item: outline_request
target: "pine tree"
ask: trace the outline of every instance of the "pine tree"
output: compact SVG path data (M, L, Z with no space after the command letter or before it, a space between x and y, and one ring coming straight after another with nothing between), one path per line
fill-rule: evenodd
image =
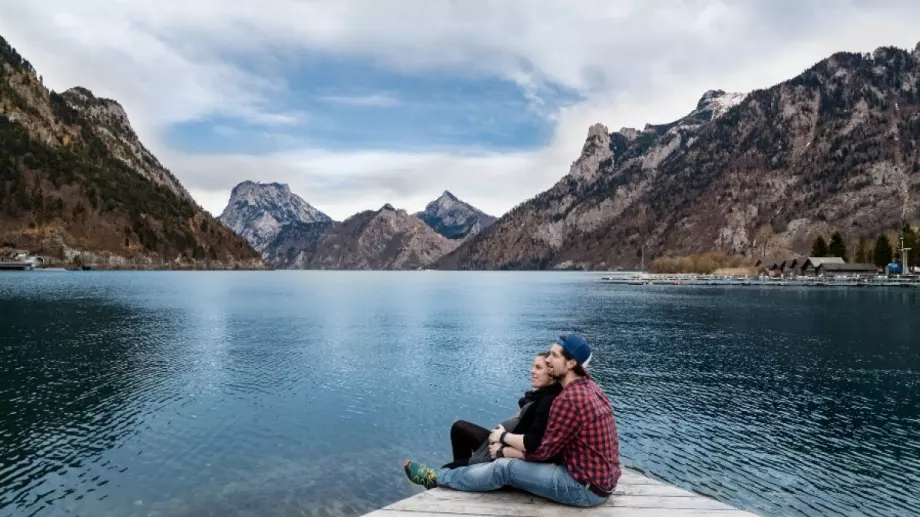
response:
M846 261L848 260L846 246L840 231L835 231L831 237L831 241L828 247L829 256L834 257L839 257Z
M880 267L884 267L891 262L893 254L892 248L889 240L887 236L883 234L877 239L873 256L873 261L876 266Z
M828 256L829 251L828 246L826 242L820 234L814 241L812 247L810 256L815 257L824 257Z
M869 262L871 258L869 252L867 243L865 237L860 237L857 243L857 246L855 251L854 260L857 263L865 263Z

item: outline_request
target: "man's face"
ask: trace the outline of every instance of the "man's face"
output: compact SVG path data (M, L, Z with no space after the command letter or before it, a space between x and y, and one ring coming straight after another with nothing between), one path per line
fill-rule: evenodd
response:
M562 346L557 343L554 343L551 348L549 357L547 359L547 364L550 370L550 375L555 379L563 379L569 370L566 360L562 354L563 350Z

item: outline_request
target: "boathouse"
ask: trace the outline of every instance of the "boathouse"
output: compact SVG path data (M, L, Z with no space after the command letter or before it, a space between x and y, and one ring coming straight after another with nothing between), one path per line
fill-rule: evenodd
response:
M857 276L874 276L878 275L878 267L873 264L859 263L850 264L830 263L822 263L816 268L817 276L833 277L840 276L846 276L850 277Z
M784 259L776 258L768 259L759 260L755 263L755 267L757 267L759 273L772 277L781 276L783 271L783 267Z
M785 260L782 265L782 275L794 277L799 275L800 271L799 269L806 259L805 257L796 257L789 259Z
M845 265L845 261L840 257L809 257L801 263L797 264L796 265L802 276L818 276L818 268L823 265L828 264L838 264Z

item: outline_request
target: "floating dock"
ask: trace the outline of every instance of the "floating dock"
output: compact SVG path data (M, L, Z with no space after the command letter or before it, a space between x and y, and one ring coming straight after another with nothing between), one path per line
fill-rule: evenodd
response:
M365 515L365 517L448 517L452 516L475 517L562 517L574 515L589 517L756 517L756 514L739 510L709 497L687 491L647 477L624 467L614 492L605 504L595 508L583 509L566 506L516 490L502 490L491 492L463 492L447 489L437 488L400 501Z
M32 270L34 266L32 262L12 262L0 261L0 270Z
M651 274L639 276L601 276L601 281L605 283L624 285L673 285L696 286L758 286L781 287L893 287L920 288L920 279L916 276L888 277L884 276L870 277L806 277L784 278L754 277L726 277L703 275L655 275Z

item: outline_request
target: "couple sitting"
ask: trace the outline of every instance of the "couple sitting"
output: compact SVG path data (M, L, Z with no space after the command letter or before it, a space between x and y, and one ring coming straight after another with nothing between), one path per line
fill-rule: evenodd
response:
M509 421L490 431L462 421L455 423L451 431L454 461L436 470L410 461L405 462L404 469L410 480L428 489L438 487L474 492L491 491L508 485L566 505L588 507L602 505L613 491L620 474L616 428L612 408L605 394L584 369L591 358L590 345L578 335L570 334L557 339L549 353L536 357L531 375L534 389L518 402L522 410Z

